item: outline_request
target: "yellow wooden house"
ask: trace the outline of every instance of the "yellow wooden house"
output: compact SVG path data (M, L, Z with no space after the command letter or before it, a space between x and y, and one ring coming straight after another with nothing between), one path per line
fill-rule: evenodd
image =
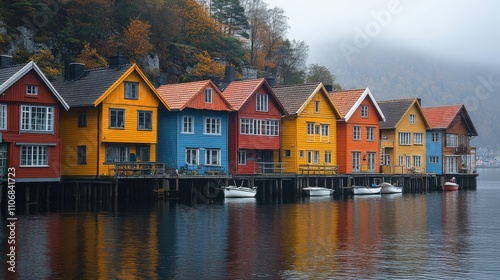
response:
M426 173L426 129L430 128L429 123L424 114L420 103L420 99L416 98L403 99L380 101L378 103L386 118L386 122L380 122L381 164L382 173L389 174Z
M67 112L61 112L60 121L63 150L62 163L62 175L84 177L112 176L116 174L115 164L128 162L143 163L152 163L156 162L157 138L157 114L159 106L165 106L168 110L168 106L160 97L156 90L136 64L125 64L123 59L111 59L109 68L104 68L85 70L83 64L73 63L66 68L64 76L60 76L54 81L54 85L71 107Z
M315 174L332 173L337 170L337 152L336 135L337 131L336 126L337 120L342 117L330 98L327 91L322 83L308 84L277 87L272 88L288 113L282 119L282 142L280 156L274 160L283 162L283 167L286 172Z

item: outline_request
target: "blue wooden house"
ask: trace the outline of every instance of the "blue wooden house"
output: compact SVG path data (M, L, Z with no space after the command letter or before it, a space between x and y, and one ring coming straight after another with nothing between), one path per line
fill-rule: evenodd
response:
M175 168L179 172L193 175L200 174L228 174L228 125L229 113L233 110L218 88L211 80L194 82L164 85L157 89L160 95L169 106L171 111L161 109L158 115L158 160L165 163L167 167Z

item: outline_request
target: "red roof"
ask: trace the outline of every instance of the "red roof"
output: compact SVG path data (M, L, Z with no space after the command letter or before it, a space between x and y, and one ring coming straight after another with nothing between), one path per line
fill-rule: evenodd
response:
M262 85L265 80L264 77L260 79L245 80L239 81L235 81L231 82L225 90L224 89L223 95L228 101L234 110L239 110L241 107L256 90Z
M456 105L438 106L423 108L424 114L428 121L430 125L433 129L444 129L448 128L451 123L461 109L463 105L460 104Z
M196 95L203 92L205 88L210 87L213 89L214 93L219 95L223 100L226 104L227 108L223 108L229 112L230 107L226 99L222 95L217 87L209 80L202 80L204 81L199 81L184 83L161 85L157 90L159 94L166 102L169 106L171 110L183 110Z
M331 92L329 94L333 101L333 102L340 112L343 117L344 118L349 111L355 104L361 96L365 91L367 89L354 89L350 90L346 90Z

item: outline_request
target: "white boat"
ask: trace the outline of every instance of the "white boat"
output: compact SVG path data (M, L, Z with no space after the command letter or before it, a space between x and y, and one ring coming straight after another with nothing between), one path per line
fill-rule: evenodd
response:
M240 187L232 185L228 185L230 186L222 187L224 194L225 199L226 198L254 198L256 195L257 190L256 188Z
M381 186L380 185L376 185L374 186L353 186L351 187L353 190L354 195L365 195L376 194L380 194L381 190Z
M384 194L402 193L403 189L403 187L401 186L396 186L386 182L384 182L380 184L381 188L381 193Z
M304 187L303 190L305 196L325 196L332 195L334 191L335 190L323 187Z

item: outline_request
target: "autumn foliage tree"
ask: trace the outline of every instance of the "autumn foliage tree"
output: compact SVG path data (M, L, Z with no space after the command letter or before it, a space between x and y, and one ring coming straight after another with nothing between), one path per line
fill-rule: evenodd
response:
M214 76L223 77L225 69L225 66L213 60L206 50L202 52L195 55L197 62L196 66L193 69L190 74L193 78L198 79L203 79L207 77Z
M151 25L142 21L137 18L132 19L130 23L124 31L122 39L122 45L123 49L127 55L131 62L136 62L138 58L147 54L154 49L153 45L150 43L151 31L150 32Z
M96 49L91 47L89 42L84 42L83 47L79 55L77 56L75 60L79 63L81 63L85 64L85 68L90 69L103 67L107 67L108 65L106 58L98 54Z
M52 53L49 49L42 49L37 53L31 56L29 59L34 61L40 69L44 74L46 76L50 78L54 78L60 74L60 72L57 68L55 64L55 59Z

